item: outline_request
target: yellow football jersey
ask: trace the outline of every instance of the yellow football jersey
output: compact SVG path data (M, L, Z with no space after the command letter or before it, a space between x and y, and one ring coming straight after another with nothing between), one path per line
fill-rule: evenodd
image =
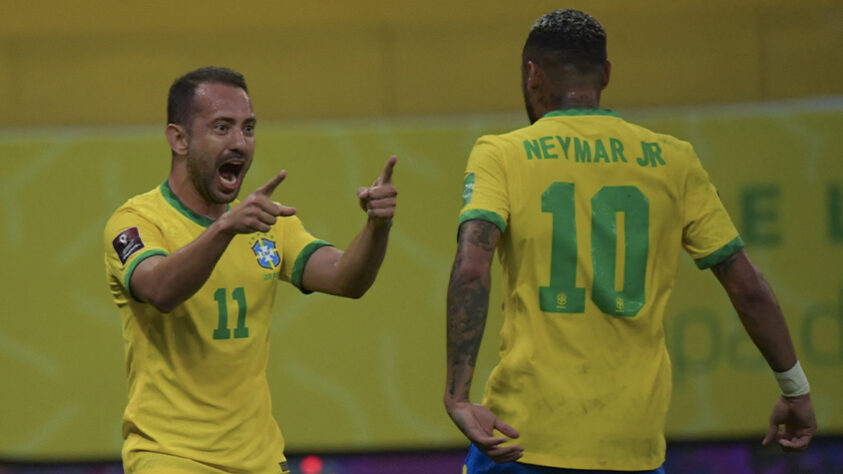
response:
M105 261L110 290L122 317L128 384L128 403L123 416L123 460L127 472L168 472L225 469L231 472L274 473L287 472L282 435L273 417L266 375L272 307L279 278L289 281L301 289L301 278L306 262L315 250L328 244L309 235L297 217L280 217L270 232L235 235L201 290L168 314L159 313L153 306L134 299L129 282L136 265L149 256L171 254L196 239L213 221L195 213L181 203L165 181L160 187L131 199L111 216L104 231Z
M521 462L549 466L586 469L633 470L653 469L664 463L664 426L671 390L670 364L664 340L663 315L677 272L680 250L683 246L701 268L712 267L742 247L741 240L690 144L627 122L613 112L601 109L568 109L549 113L532 125L503 135L480 137L468 159L460 223L477 218L494 223L503 233L497 249L503 270L504 312L499 362L486 385L483 404L522 434L516 443L526 448Z

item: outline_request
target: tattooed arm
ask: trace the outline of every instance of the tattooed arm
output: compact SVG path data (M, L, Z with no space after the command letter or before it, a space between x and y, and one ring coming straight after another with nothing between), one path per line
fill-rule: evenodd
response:
M457 254L452 269L447 298L447 379L444 400L447 412L454 422L474 445L497 462L511 462L521 457L524 448L515 445L501 446L508 438L493 435L495 429L512 439L518 437L518 431L504 423L482 405L471 403L469 397L471 382L487 316L491 276L490 269L496 246L501 233L494 224L481 220L471 220L463 223L460 229Z
M798 360L783 315L770 286L756 266L752 263L744 251L740 250L711 269L726 291L745 329L766 360L769 366L776 372L784 372L793 367ZM805 449L816 431L816 422L809 394L793 397L781 397L775 406L763 444L767 444L775 438L784 449ZM778 425L785 424L785 430L780 433Z

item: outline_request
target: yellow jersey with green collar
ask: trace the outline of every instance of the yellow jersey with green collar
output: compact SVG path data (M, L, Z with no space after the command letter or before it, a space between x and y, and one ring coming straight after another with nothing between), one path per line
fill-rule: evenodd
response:
M171 254L196 239L213 221L192 211L181 203L165 181L159 188L135 197L116 210L107 223L104 234L105 262L110 291L122 317L128 384L128 403L123 416L124 463L127 473L177 469L182 459L213 469L260 473L287 473L283 437L273 417L266 375L272 307L279 277L301 288L302 271L313 251L328 244L309 235L297 217L281 217L268 233L241 234L234 237L200 290L167 315L133 297L130 284L132 273L139 263L150 256Z
M670 364L664 340L663 315L677 272L680 249L684 248L702 269L715 265L741 248L742 242L690 143L628 123L613 112L601 109L570 109L551 112L530 126L502 135L480 137L470 155L466 170L460 223L476 218L492 222L503 232L497 249L503 270L504 320L501 335L500 360L487 382L483 403L522 434L516 443L526 448L520 461L531 464L580 469L634 470L654 469L664 462L664 424L671 391Z

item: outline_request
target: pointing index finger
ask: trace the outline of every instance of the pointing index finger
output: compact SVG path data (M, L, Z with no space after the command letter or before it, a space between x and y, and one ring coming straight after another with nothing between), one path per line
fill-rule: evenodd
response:
M394 155L388 159L381 175L380 180L381 184L391 183L392 175L394 167L397 161L397 157Z
M267 183L257 189L256 192L264 195L270 197L279 184L285 179L286 175L286 170L282 170L282 171L269 180Z

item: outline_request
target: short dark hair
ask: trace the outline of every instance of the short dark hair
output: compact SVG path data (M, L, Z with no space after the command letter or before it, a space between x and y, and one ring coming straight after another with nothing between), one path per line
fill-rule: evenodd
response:
M240 88L248 92L244 77L238 72L228 68L210 66L197 69L187 73L174 81L169 90L167 106L167 122L187 126L190 121L190 116L196 89L201 83L220 83Z
M522 62L534 61L551 63L555 65L567 64L576 66L581 69L589 69L604 64L607 59L606 42L606 34L601 24L591 16L581 11L573 9L565 9L552 11L540 17L531 28L522 53Z

